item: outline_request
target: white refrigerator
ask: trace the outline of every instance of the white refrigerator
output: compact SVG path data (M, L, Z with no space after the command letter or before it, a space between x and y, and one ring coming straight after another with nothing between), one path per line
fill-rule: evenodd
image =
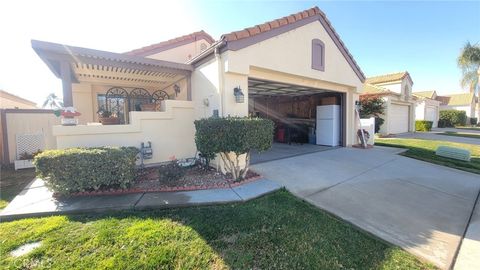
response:
M336 146L340 145L340 110L340 105L326 105L324 106L317 106L316 111L316 145Z

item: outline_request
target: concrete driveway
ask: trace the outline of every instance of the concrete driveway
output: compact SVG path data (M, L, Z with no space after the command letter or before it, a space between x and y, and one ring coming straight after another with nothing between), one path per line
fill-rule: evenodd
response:
M396 155L397 149L375 147L374 149L364 150L349 148L344 148L310 154L258 164L252 167L269 179L279 182L294 194L319 207L340 217L381 238L399 246L414 254L427 260L444 269L449 268L466 227L477 195L480 189L480 178L476 175Z

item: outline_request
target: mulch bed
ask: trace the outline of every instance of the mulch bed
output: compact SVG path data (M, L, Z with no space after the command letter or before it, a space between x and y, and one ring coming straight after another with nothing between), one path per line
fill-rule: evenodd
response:
M206 170L198 166L188 168L185 174L180 180L170 181L163 179L159 179L158 171L158 167L154 167L139 169L134 183L129 189L118 189L112 188L103 190L80 192L69 194L72 196L109 195L136 193L153 192L186 191L210 189L216 189L236 187L246 183L252 182L261 178L259 174L251 170L248 171L245 179L238 181L233 180L229 175L226 176L218 172L214 169Z

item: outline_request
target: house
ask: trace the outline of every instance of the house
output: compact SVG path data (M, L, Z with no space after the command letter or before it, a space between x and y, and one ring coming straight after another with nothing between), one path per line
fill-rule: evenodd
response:
M13 94L0 89L0 109L33 109L37 108L35 102L26 99Z
M121 145L139 146L151 142L153 156L146 163L164 162L172 156L179 158L193 157L196 153L194 120L214 116L241 116L256 115L274 120L278 135L280 129L288 129L289 134L295 134L304 139L314 132L316 123L316 107L320 105L333 105L340 109L334 124L339 130L337 140L340 145L347 146L357 143L355 114L354 109L362 90L365 77L361 70L325 15L317 6L288 16L238 31L225 34L216 41L203 31L124 53L117 53L33 40L32 47L54 74L62 80L64 105L75 107L82 115L78 118L79 124L75 126L53 126L53 133L56 138L58 148L82 146ZM118 125L99 125L98 121L104 119L96 112L111 111Z
M413 82L411 77L407 71L388 74L367 78L365 82L365 87L362 95L376 95L382 97L385 102L385 111L383 116L384 122L380 127L379 133L384 134L393 134L409 132L413 132L415 129L415 105L416 99L412 94L412 90Z
M429 91L419 91L413 92L413 96L417 97L417 101L415 107L415 120L421 120L432 121L432 127L438 127L440 101L436 100L437 94L435 90L431 90Z
M478 102L478 98L472 93L459 93L447 95L437 96L437 99L440 103L440 111L445 110L458 110L465 111L467 116L467 124L470 118L479 118Z

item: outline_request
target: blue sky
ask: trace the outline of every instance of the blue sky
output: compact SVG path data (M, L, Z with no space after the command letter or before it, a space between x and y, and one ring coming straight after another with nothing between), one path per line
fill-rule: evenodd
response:
M408 70L414 81L414 90L435 89L441 93L461 91L459 84L460 72L456 65L456 59L463 44L467 41L474 43L480 42L480 1L453 2L383 1L239 1L96 1L92 0L74 1L46 0L42 1L6 0L0 2L2 33L0 45L0 88L40 103L51 91L61 95L61 84L35 54L30 46L30 38L117 52L122 52L203 29L217 39L224 33L237 30L303 10L316 5L322 9L364 72L368 76L399 71Z

